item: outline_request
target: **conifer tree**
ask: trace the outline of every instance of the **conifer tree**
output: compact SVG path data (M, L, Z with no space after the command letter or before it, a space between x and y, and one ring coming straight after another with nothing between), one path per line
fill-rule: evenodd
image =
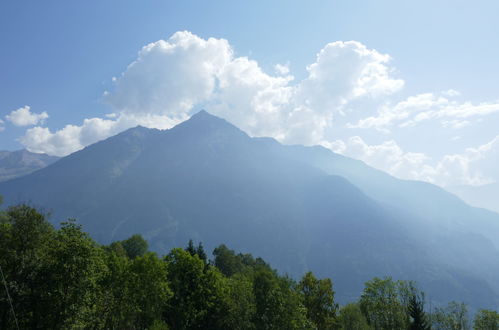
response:
M424 310L424 304L423 300L415 295L410 298L409 303L408 310L411 321L409 329L412 330L429 330L430 328Z

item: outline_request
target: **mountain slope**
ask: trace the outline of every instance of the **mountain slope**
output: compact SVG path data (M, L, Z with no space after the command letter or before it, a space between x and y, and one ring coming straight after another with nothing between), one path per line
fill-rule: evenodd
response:
M485 208L495 212L499 213L499 183L498 182L479 186L465 186L467 185L449 187L448 190L455 194L471 205L478 207Z
M26 150L19 150L17 151L0 151L0 182L4 181L25 175L47 166L59 159L58 157L41 154L33 153Z
M0 192L9 204L27 201L54 211L54 221L75 216L95 238L104 243L142 233L156 251L163 252L175 246L183 246L188 239L200 240L210 250L222 242L235 249L263 257L281 270L295 276L310 269L319 275L332 277L341 302L359 295L363 282L375 276L391 275L397 278L416 280L431 293L433 301L464 300L476 307L495 308L498 304L499 252L491 236L499 236L494 224L499 223L499 218L494 214L471 208L453 196L432 185L398 180L363 164L318 147L284 146L269 138L252 138L225 121L202 111L189 120L169 130L161 131L137 127L90 146L30 175L0 184Z

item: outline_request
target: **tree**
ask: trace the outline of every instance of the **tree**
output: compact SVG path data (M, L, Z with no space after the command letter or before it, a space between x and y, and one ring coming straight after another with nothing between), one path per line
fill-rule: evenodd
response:
M196 255L196 250L194 246L193 240L191 238L188 243L188 245L185 250L192 256Z
M196 253L200 259L204 262L205 266L207 263L207 256L204 250L204 248L201 242L200 241L196 250Z
M311 323L306 319L306 308L302 305L300 294L293 289L293 284L291 280L287 278L280 278L272 271L265 269L260 269L254 274L253 291L255 296L256 310L254 324L257 329L306 329L313 328Z
M499 330L499 312L483 309L482 309L475 315L473 327L474 330Z
M233 276L227 279L228 295L228 309L226 313L226 323L228 329L241 330L247 330L256 329L253 323L256 311L256 306L255 297L253 291L253 284L251 276L240 274L234 274Z
M470 329L470 324L468 316L467 305L463 303L452 301L445 307L438 307L432 315L432 325L435 329L448 330L466 330Z
M371 329L368 324L366 319L362 313L358 304L356 303L351 303L342 307L339 312L338 321L338 328L342 330L349 330L353 329L360 330L367 330Z
M135 258L139 256L142 256L147 252L148 248L148 244L146 240L144 240L142 236L138 234L136 234L121 242L121 244L126 252L127 256L131 259Z
M430 328L426 315L424 311L424 302L421 296L414 294L410 298L408 310L411 321L409 329L412 330L429 330Z
M38 303L39 306L45 306L44 310L52 311L43 316L43 328L51 328L86 327L95 320L96 303L99 299L98 283L105 267L103 251L81 228L73 219L66 222L63 222L48 250L48 259L44 269L44 280L45 284L44 293Z
M319 280L314 276L312 272L307 272L300 281L298 285L299 290L303 297L303 303L307 310L307 318L313 322L318 329L332 329L335 323L335 319L338 306L334 301L334 292L332 289L332 281L328 278Z
M406 311L406 307L402 304L399 293L400 284L394 281L389 276L383 279L375 278L370 281L366 282L365 287L360 299L360 307L370 326L377 330L386 329L402 329L407 328L409 321Z
M172 250L165 259L168 265L168 277L171 289L173 293L171 300L165 314L167 322L173 329L191 329L195 328L212 329L225 329L225 324L224 315L227 309L226 302L226 296L227 291L222 274L214 268L210 266L205 270L206 264L196 255L182 249L177 248Z
M46 219L44 214L27 205L23 204L9 208L3 213L0 225L0 261L8 289L19 324L20 328L39 328L46 313L51 313L53 309L46 309L40 303L45 290L46 279L43 270L48 261L48 249L54 242L55 231ZM8 300L2 285L0 297L0 328L15 328L15 323Z
M156 256L156 254L149 252L132 260L129 266L128 278L127 281L129 298L135 307L134 327L138 329L144 329L148 328L162 319L162 315L172 295L168 282L167 268L167 264Z
M214 249L213 254L215 258L214 261L214 265L226 276L231 276L235 274L243 271L244 265L241 259L236 255L234 251L229 249L223 244Z

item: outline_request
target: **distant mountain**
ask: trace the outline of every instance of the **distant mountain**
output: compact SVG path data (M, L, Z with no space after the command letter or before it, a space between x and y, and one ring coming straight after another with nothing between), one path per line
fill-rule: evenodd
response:
M461 198L469 204L473 206L488 209L499 213L499 183L494 183L478 186L465 186L467 185L455 186L449 187L448 190Z
M20 150L16 151L0 151L0 182L4 181L25 175L47 166L59 159L59 157L51 156L44 154L33 153L26 150Z
M499 214L472 208L453 195L435 186L420 182L399 180L360 162L334 153L322 147L284 146L269 138L252 138L228 122L202 111L172 129L163 131L136 127L70 155L47 167L29 175L0 184L0 191L8 205L25 201L54 211L54 223L69 217L75 217L93 237L104 243L122 239L140 232L157 252L165 252L172 247L185 245L190 238L201 241L209 251L222 242L236 250L263 257L282 271L297 277L309 269L321 277L329 276L333 279L338 298L344 302L358 297L365 281L375 276L392 276L396 279L416 279L429 294L434 305L451 300L465 301L476 308L499 308Z

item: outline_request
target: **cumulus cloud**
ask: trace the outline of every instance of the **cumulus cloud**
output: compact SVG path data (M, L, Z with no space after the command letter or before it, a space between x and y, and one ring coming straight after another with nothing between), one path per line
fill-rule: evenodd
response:
M146 45L139 51L136 59L119 75L113 78L113 87L104 93L103 100L112 108L112 112L99 118L88 118L78 125L68 125L57 131L38 126L30 128L20 140L28 150L63 156L136 125L154 128L167 129L186 119L197 110L203 108L230 121L253 136L271 136L285 143L322 144L336 152L365 161L370 165L401 178L427 181L441 185L469 184L476 185L499 180L496 167L499 160L499 136L483 145L433 159L425 154L404 150L393 137L387 137L393 128L418 127L425 134L424 124L435 123L448 130L456 130L476 124L479 118L499 112L499 102L472 103L458 100L461 93L451 89L438 93L421 93L393 103L390 96L404 87L404 80L397 78L389 56L355 41L338 41L326 44L318 53L313 63L307 66L306 77L297 82L291 72L289 64L276 64L272 73L265 72L257 62L247 57L238 56L227 40L214 38L203 39L187 31L174 33L168 40L160 40ZM48 117L47 113L32 113L27 106L12 112L5 118L17 125L40 125ZM369 131L370 136L381 131L386 141L370 145L366 129L373 129ZM450 137L464 139L464 129L458 135L449 131ZM369 109L373 109L376 113L369 116ZM0 132L3 127L0 119Z
M409 179L422 179L421 173L428 166L426 162L431 159L423 153L407 152L402 149L394 140L389 140L377 145L370 145L363 140L360 136L353 136L345 141L337 140L329 143L325 142L323 145L338 153L354 158L359 159L376 168L382 170L400 178Z
M151 43L142 48L136 60L130 64L125 72L119 77L115 78L115 89L105 94L105 100L117 111L129 113L136 113L161 114L176 117L184 115L196 105L211 98L216 86L216 78L233 57L233 50L225 39L210 38L206 40L186 31L176 33L169 39Z
M330 126L333 115L350 100L366 96L375 97L395 92L403 86L403 80L391 78L392 69L388 66L389 56L370 49L356 41L328 43L317 55L316 61L307 67L308 77L300 82L294 82L294 78L289 73L289 65L275 65L276 75L265 73L257 62L246 57L236 57L232 48L226 40L212 38L205 40L187 32L178 32L166 41L162 40L149 44L140 51L138 57L115 82L115 89L105 94L105 99L118 111L130 113L157 113L175 117L188 114L196 106L203 106L213 113L222 116L254 136L272 136L283 142L313 144L323 139L325 130Z
M0 132L1 132L6 128L3 126L4 122L4 121L0 119Z
M16 126L30 126L39 124L43 124L44 120L49 117L47 112L38 113L34 113L30 111L30 106L25 106L15 110L14 110L8 115L5 118Z
M89 145L109 137L129 128L134 127L138 125L151 128L166 129L178 124L181 120L175 120L165 116L148 114L139 116L135 115L121 114L108 119L96 118L85 119L81 125L67 125L63 128L54 132L45 127L34 127L27 130L24 136L20 138L20 141L29 151L37 153L45 153L58 156L64 156L81 149Z
M435 160L422 153L409 152L405 151L392 139L379 144L370 145L358 136L354 136L344 141L340 140L329 142L324 142L323 145L338 153L364 161L369 165L389 173L399 178L425 181L443 186L466 185L476 186L499 181L499 174L496 169L499 161L499 135L489 142L474 148L467 148L463 153L445 155Z
M366 95L374 97L394 93L403 87L404 81L400 79L394 79L391 75L391 68L386 65L391 59L389 55L380 53L375 50L369 49L364 45L355 41L342 42L338 41L326 45L317 55L316 62L306 67L309 75L298 87L300 97L302 102L316 111L330 112L345 104L350 100Z
M103 100L112 107L115 118L87 119L79 126L69 125L55 133L39 127L29 130L21 140L28 148L60 155L67 154L95 141L106 137L129 126L120 123L126 118L135 118L135 123L146 116L163 116L170 124L185 119L196 109L203 108L232 122L253 136L270 136L286 143L316 144L323 140L326 133L331 126L334 116L343 112L342 108L351 101L362 98L374 99L395 92L403 86L404 81L392 77L393 68L389 66L390 57L354 41L329 43L317 55L315 62L307 67L308 76L298 83L290 73L289 65L275 65L276 75L266 73L257 62L246 57L237 57L228 40L212 38L204 39L186 31L174 33L168 40L161 40L148 44L139 51L137 59L130 64L122 74L113 79L114 88L104 93ZM84 137L93 134L93 139Z
M393 126L405 127L412 126L434 119L440 120L442 127L448 127L458 129L469 125L470 121L465 119L484 116L499 112L499 102L484 102L476 104L469 102L459 102L452 99L460 94L452 89L438 94L430 93L426 93L408 97L407 99L398 103L393 106L387 105L381 106L378 111L377 115L368 117L360 120L355 124L350 124L349 127L356 128L368 128L387 129Z
M284 76L289 74L290 72L289 63L285 64L276 64L274 68L276 73L279 75L283 75Z

